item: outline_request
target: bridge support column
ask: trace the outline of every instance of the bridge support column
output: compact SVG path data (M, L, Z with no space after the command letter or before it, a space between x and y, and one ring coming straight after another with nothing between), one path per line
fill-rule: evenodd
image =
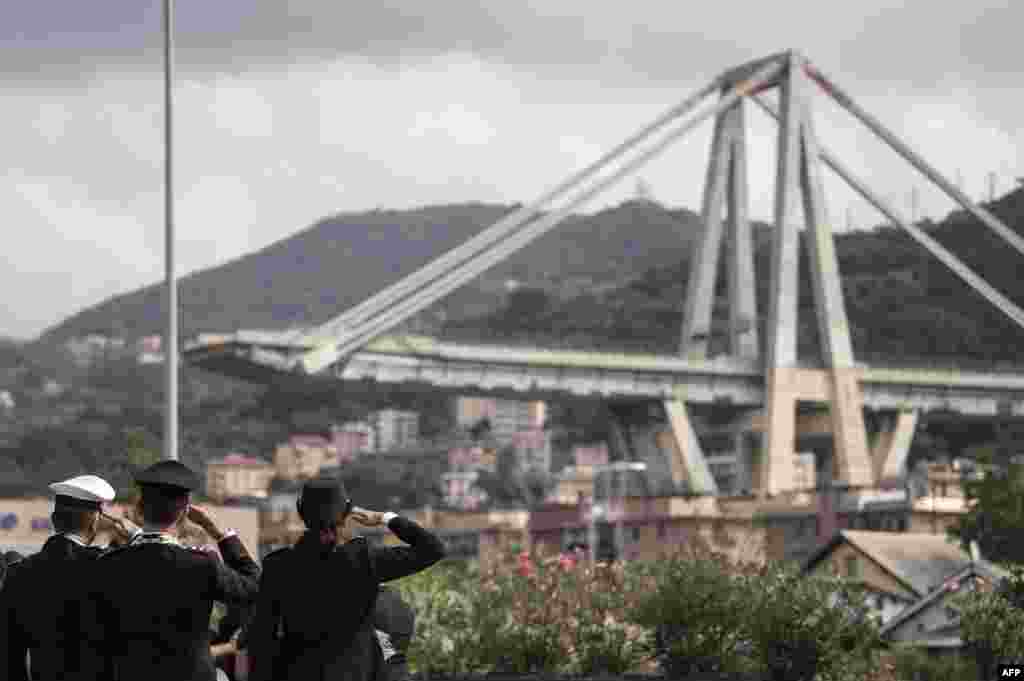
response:
M797 377L795 371L782 368L774 368L769 371L766 399L766 411L765 436L763 440L763 452L759 463L758 492L761 496L771 496L793 489L795 472L794 462L796 438Z
M685 403L679 400L665 400L664 406L668 422L668 433L670 440L663 449L670 458L673 480L678 482L684 479L688 481L693 493L718 495L718 488L706 460L696 433L690 421Z
M873 444L872 455L876 481L879 483L896 481L905 478L907 460L919 419L919 412L915 410L904 410L884 419Z
M695 431L682 401L670 400L660 404L653 402L630 407L609 407L610 445L615 459L626 461L639 461L647 464L647 479L650 491L670 495L687 483L693 492L703 494L718 494L717 486L708 466Z

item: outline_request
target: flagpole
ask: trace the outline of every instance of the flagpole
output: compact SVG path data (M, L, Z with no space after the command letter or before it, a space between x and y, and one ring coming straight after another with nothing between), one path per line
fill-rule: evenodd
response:
M169 460L178 460L178 314L177 284L175 274L174 232L173 209L174 204L173 185L172 141L173 69L173 0L163 0L164 74L164 149L165 249L166 311L166 331L163 351L166 375L165 388L164 457Z

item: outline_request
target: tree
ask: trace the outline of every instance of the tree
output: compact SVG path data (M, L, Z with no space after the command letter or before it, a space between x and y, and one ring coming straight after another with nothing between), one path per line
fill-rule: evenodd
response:
M132 468L138 471L156 463L161 460L161 452L152 444L152 438L144 428L131 428L125 430L124 436L128 461Z
M992 467L993 456L985 456L985 472L981 478L963 477L962 483L969 510L950 530L950 535L958 539L966 550L972 540L977 542L983 557L993 562L1024 563L1024 465L1012 462L1004 466Z

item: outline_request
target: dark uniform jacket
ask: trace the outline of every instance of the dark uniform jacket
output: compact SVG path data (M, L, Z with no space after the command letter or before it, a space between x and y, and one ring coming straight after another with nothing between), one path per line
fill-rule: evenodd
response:
M40 552L11 565L0 596L0 672L7 681L27 681L26 652L31 654L33 681L61 680L65 681L103 679L106 675L102 659L90 645L88 633L93 629L95 621L90 606L87 589L103 549L82 545L62 535L55 535L48 539Z
M372 547L361 537L340 546L320 547L316 533L308 533L292 548L280 550L265 556L260 588L248 639L252 666L249 681L368 681L382 676L383 659L373 627L372 616L379 584L421 571L444 557L444 546L437 537L410 520L398 516L390 521L389 528L408 546Z
M158 534L145 534L127 546L106 553L98 563L96 587L93 594L99 622L99 636L102 653L113 670L115 681L216 681L216 671L210 652L210 618L213 601L242 606L252 601L258 586L259 568L236 536L228 537L218 543L223 562L215 555L181 545Z
M415 630L415 613L409 605L403 601L399 594L385 587L381 587L376 601L372 620L374 628L387 637L387 644L393 649L393 654L385 660L387 664L387 679L394 681L406 678L408 674L407 659L406 655ZM379 639L381 633L377 633Z

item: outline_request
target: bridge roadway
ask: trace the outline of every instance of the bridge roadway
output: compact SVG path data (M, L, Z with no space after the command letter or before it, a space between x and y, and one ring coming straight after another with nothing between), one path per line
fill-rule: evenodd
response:
M400 385L415 391L548 399L570 396L589 399L625 400L673 398L692 403L755 408L764 404L765 384L763 368L758 362L727 357L698 361L669 356L579 351L549 350L446 342L423 336L382 336L365 346L344 364L319 375L305 376L293 370L295 357L316 347L291 341L295 334L261 331L240 331L221 335L204 334L185 346L185 361L196 366L256 383L281 383L292 377L303 385L340 381L355 394L379 392L382 388ZM911 369L858 365L864 406L873 410L915 409L924 412L952 412L968 416L1010 418L1024 416L1024 373L966 371L957 369ZM829 402L829 375L823 368L799 367L800 400Z

